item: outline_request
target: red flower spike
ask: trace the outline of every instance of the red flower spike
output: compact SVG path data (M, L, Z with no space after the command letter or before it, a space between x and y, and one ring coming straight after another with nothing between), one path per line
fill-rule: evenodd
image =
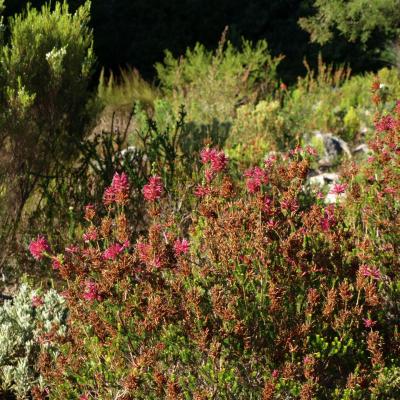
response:
M45 254L46 253L50 250L50 247L47 241L44 237L45 236L38 236L36 240L31 242L29 246L29 250L32 256L37 260L41 260Z
M162 179L158 176L153 176L149 178L148 184L146 184L143 188L143 194L146 201L153 202L159 199L162 195L164 190L163 185Z
M174 243L174 247L175 255L178 257L183 254L186 254L188 251L190 247L189 241L185 239L179 240L181 239L177 239Z
M115 243L106 249L103 254L103 258L106 260L112 260L116 259L119 254L123 251L125 247L124 246L119 244L120 243Z

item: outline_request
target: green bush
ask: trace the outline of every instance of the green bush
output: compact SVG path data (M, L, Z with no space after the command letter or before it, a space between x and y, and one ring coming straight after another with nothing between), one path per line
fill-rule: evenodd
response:
M43 189L48 192L53 187L53 194L58 196L62 195L62 177L69 174L69 169L79 155L80 143L93 116L89 106L91 97L89 86L94 63L92 30L88 27L89 20L90 2L79 8L74 14L70 13L66 1L62 4L57 2L52 9L48 4L39 11L28 7L25 12L9 20L9 40L3 46L0 55L0 81L1 93L0 97L1 181L1 196L2 208L1 213L3 253L7 252L5 242L13 242L17 230L20 225L23 232L26 228L34 229L35 221L28 219L38 207L46 209L50 224L56 223L55 211L51 209L51 203ZM64 210L58 210L58 217L68 211ZM11 251L18 253L15 247Z
M182 104L185 104L188 115L188 120L200 123L211 123L214 118L222 123L233 120L235 113L235 109L238 105L249 102L254 102L263 94L269 94L276 85L276 69L282 57L274 58L269 54L266 41L260 41L254 47L250 41L243 40L242 48L238 51L229 41L225 42L224 34L215 52L207 51L203 45L198 44L192 49L187 49L185 56L177 59L167 50L164 62L156 64L157 73L161 88L173 105L176 113Z
M283 133L290 132L292 137L300 141L308 134L315 130L319 130L323 132L331 132L347 141L351 144L360 140L362 130L372 135L374 124L374 115L377 110L386 112L393 109L400 94L400 75L397 69L382 69L376 74L369 73L364 75L350 76L350 70L342 67L335 69L331 66L326 66L320 58L318 72L309 69L306 77L298 79L297 85L292 88L283 99L283 104L279 114L285 121ZM371 91L372 83L376 80L381 83L380 94L382 101L377 108L371 99Z

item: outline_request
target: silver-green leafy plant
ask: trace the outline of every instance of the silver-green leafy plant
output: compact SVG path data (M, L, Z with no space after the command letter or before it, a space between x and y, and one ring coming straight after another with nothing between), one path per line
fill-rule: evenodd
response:
M52 289L42 294L37 290L33 290L26 284L22 284L12 300L6 300L0 307L0 397L11 392L19 399L24 399L28 398L31 388L36 385L43 387L43 381L36 369L36 362L41 346L50 347L51 343L40 340L44 334L54 331L59 335L64 335L66 331L66 312L65 301L56 291Z

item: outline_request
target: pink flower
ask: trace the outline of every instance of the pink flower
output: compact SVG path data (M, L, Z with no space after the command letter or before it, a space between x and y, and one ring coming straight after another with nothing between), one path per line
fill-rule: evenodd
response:
M216 149L215 149L206 148L202 149L200 153L201 161L204 164L210 163L212 159L217 156L218 153Z
M368 319L363 318L363 320L365 328L372 328L376 323L376 321L372 321L374 320L368 318Z
M286 199L285 199L281 201L281 205L282 209L292 212L296 212L299 208L299 205L296 199L290 199L292 200Z
M345 192L347 188L347 184L340 184L338 183L333 185L330 191L331 194L339 195L345 193Z
M84 394L80 396L79 399L80 400L89 400L89 399L88 395Z
M330 228L330 222L328 218L326 217L324 217L321 221L320 226L321 224L321 229L325 232L329 230Z
M62 264L62 263L59 258L55 257L52 260L52 266L54 270L59 270Z
M205 178L208 183L212 182L212 180L213 180L215 176L215 172L214 171L210 169L206 169L204 172Z
M101 300L101 296L98 293L98 287L96 283L92 281L85 281L85 286L83 296L85 300L90 301L97 300Z
M320 191L316 194L316 198L319 200L323 200L325 198L324 194Z
M266 225L267 225L267 228L271 230L275 230L278 226L278 222L275 220L272 219L268 221Z
M222 151L220 152L218 152L216 156L211 159L211 167L212 169L215 173L223 171L226 167L228 163L228 159L224 152Z
M123 171L121 174L115 173L113 177L112 183L111 187L112 186L115 192L129 192L129 181L127 176Z
M325 209L324 214L324 216L321 221L320 223L322 231L328 231L331 227L331 226L335 224L336 222L334 215L334 205L330 205Z
M303 359L304 366L305 364L306 366L313 363L313 361L314 361L312 357L308 356L305 356Z
M164 189L162 179L158 176L153 176L149 178L148 184L144 185L143 190L143 194L146 200L152 202L159 199L162 195Z
M75 254L79 252L79 247L77 246L68 246L70 247L66 247L65 250L66 252L71 254Z
M124 246L119 244L120 243L115 243L105 250L103 254L103 258L106 260L113 260L124 250Z
M261 168L257 166L252 168L251 168L244 173L244 175L247 179L246 180L246 184L247 188L250 193L254 193L259 191L262 185L268 183L268 177L265 170L261 169Z
M123 205L126 204L129 194L129 183L127 175L123 171L120 175L116 172L113 177L112 182L110 187L106 188L103 197L103 202L106 206L111 204L114 202L117 204Z
M306 151L309 155L313 156L317 156L318 154L317 150L313 147L312 146L308 146L306 147Z
M195 196L199 197L203 197L210 194L211 192L210 188L204 186L198 185L195 190L194 192Z
M301 146L296 146L295 148L289 151L289 155L292 156L296 155L302 152L302 150L303 150Z
M71 298L71 295L69 291L67 290L63 290L65 291L62 291L59 293L61 297L62 297L67 300Z
M395 194L396 192L396 190L394 188L390 187L386 187L384 190L385 193L390 194Z
M200 154L201 160L203 164L207 164L210 163L211 165L211 170L213 173L217 173L222 171L226 168L228 161L228 159L223 151L217 151L216 149L204 148L201 152Z
M188 251L190 246L189 242L185 239L179 240L178 238L174 243L174 248L175 254L177 257L181 255L182 254L186 254Z
M267 213L270 213L272 208L272 199L266 196L264 199L263 205L262 209Z
M363 276L372 278L373 279L380 280L381 278L381 273L379 269L375 267L371 267L367 265L361 265L359 269L359 271Z
M111 186L106 188L104 193L103 196L103 202L105 206L107 206L113 203L115 199L114 191L112 187Z
M276 369L275 368L272 372L272 378L277 379L279 376L279 371Z
M92 241L96 241L98 237L98 234L96 228L92 226L92 228L91 226L87 232L83 234L83 240L86 242Z
M45 236L38 236L36 240L31 242L29 246L29 250L31 254L36 260L40 260L50 249L49 245L47 241L44 237Z
M387 116L383 116L380 121L375 124L375 127L378 132L382 132L395 129L396 127L396 122L393 118L392 116L388 115Z
M41 296L34 295L32 298L32 306L34 307L38 307L44 304L44 302Z
M161 268L162 266L162 261L160 257L161 256L158 256L154 257L154 258L152 262L153 266L157 268Z

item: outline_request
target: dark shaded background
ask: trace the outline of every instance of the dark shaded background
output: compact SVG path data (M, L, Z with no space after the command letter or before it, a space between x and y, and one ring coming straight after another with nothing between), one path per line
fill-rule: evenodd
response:
M302 62L305 56L312 66L316 64L318 52L321 52L325 61L340 64L346 63L356 72L377 69L385 63L380 58L382 47L386 40L379 32L375 33L365 46L359 42L349 43L337 34L331 44L322 47L309 42L309 35L298 26L298 17L310 15L313 11L311 0L144 0L92 0L92 22L95 38L95 51L98 58L98 70L103 66L116 72L122 67L129 66L136 67L145 78L152 80L155 73L154 64L163 59L164 49L170 49L176 56L184 53L186 48L200 42L210 49L215 48L225 26L229 26L229 39L235 44L239 45L242 37L252 40L266 39L273 55L283 54L287 57L281 64L279 71L282 79L287 82L293 82L297 76L306 73ZM6 17L24 9L29 1L21 0L6 0ZM83 0L70 0L69 4L73 10L85 1ZM30 0L31 6L38 7L47 1L41 0Z

